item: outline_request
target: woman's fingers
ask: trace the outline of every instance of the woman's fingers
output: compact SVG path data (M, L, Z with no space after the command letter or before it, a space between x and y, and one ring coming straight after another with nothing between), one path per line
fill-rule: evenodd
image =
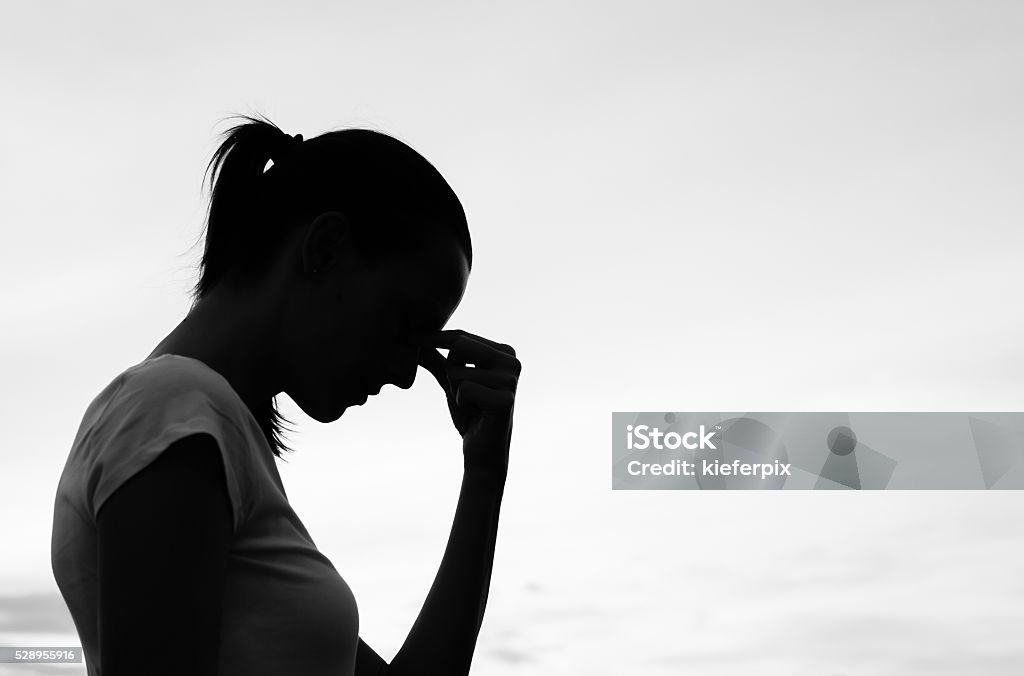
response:
M457 385L456 403L461 406L469 404L474 405L486 412L504 412L512 409L514 401L514 394L506 390L493 389L475 381L466 380Z
M499 389L506 389L514 392L517 385L518 377L506 371L494 371L486 369L461 366L449 366L448 373L448 380L452 387L456 388L463 382L470 381L477 382L488 387Z
M453 343L460 337L468 338L482 343L512 356L515 356L515 350L509 345L490 340L481 336L464 331L460 329L453 329L430 332L422 335L432 345L444 348L451 348Z
M447 365L445 357L435 350L429 348L421 351L419 363L430 372L437 382L447 393L457 388L458 384L468 380L475 381L490 387L508 389L514 392L517 385L518 377L509 371L500 371L456 365Z
M464 467L503 472L507 470L508 446L511 433L512 418L521 365L512 347L458 330L425 332L414 339L419 346L419 364L428 369L445 391L453 423L463 439ZM448 349L446 357L438 349Z
M419 363L430 371L455 406L473 406L489 416L509 414L513 407L521 366L512 347L458 330L450 330L427 333L419 336L420 350ZM437 348L450 350L446 358Z
M433 348L425 348L420 351L419 364L428 370L446 393L446 395L450 393L450 385L447 373L446 358Z
M505 369L518 375L521 369L521 364L515 356L515 350L510 346L483 338L460 330L448 330L423 334L418 338L423 347L437 347L449 350L448 359L455 363L465 364L470 363L483 367Z

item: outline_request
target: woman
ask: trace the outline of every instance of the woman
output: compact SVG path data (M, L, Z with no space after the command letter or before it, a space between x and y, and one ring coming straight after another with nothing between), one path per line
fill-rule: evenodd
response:
M473 256L464 210L448 184L428 161L399 140L371 130L345 129L304 141L263 120L247 118L229 131L210 163L212 191L199 278L188 315L144 360L121 373L90 403L65 466L55 501L52 568L80 635L90 676L192 675L439 675L468 673L486 602L499 510L506 476L519 364L512 347L458 330L441 330L463 297ZM463 439L464 474L456 515L440 570L405 643L389 665L358 636L358 609L349 587L317 548L287 500L275 460L286 449L274 396L284 391L313 419L330 423L388 383L408 389L420 365L443 387L453 423Z

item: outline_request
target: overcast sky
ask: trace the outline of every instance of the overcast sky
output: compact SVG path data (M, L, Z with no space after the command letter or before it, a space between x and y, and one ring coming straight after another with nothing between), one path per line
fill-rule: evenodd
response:
M630 664L644 673L815 674L1020 673L1024 498L1018 493L731 494L610 491L611 411L904 410L1020 411L1024 385L1021 245L1024 241L1024 5L1012 2L722 2L351 3L17 2L0 8L0 224L0 363L5 428L0 433L0 644L70 627L36 622L12 597L34 592L44 608L56 590L48 562L55 484L87 404L119 372L143 359L184 315L200 249L203 170L230 113L263 113L293 135L358 125L390 133L420 151L447 179L465 205L474 245L474 269L463 302L448 325L515 345L524 364L492 591L476 663L491 673L620 674ZM296 511L358 597L362 635L387 658L397 652L433 577L451 525L461 471L459 439L429 375L407 392L391 387L331 425L316 424L284 396L281 407L298 425L282 475Z

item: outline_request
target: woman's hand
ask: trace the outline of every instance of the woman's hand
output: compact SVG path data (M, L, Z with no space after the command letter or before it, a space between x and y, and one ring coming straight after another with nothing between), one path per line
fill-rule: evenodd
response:
M432 374L445 392L452 420L463 440L464 468L467 472L480 472L493 474L503 479L507 472L515 397L521 366L511 346L486 339L461 330L444 330L425 334L419 338L421 349L419 363ZM447 358L434 348L449 349Z

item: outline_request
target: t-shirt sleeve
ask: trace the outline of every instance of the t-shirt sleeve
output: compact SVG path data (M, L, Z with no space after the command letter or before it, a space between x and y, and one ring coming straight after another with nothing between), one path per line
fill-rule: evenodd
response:
M175 441L199 433L207 433L216 440L223 462L232 513L233 532L237 533L249 517L253 501L252 474L246 439L240 428L231 404L220 399L215 391L204 389L196 383L151 380L131 383L122 388L107 409L91 440L90 459L86 467L84 492L87 509L94 523L103 504L121 485L150 464Z

